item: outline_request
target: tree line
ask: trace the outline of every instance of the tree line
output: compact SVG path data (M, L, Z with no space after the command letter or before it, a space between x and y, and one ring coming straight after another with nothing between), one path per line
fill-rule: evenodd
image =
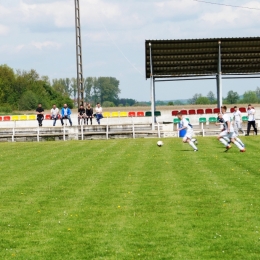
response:
M17 70L16 72L11 68L6 65L0 65L0 112L10 112L13 110L29 110L36 109L38 103L42 103L45 108L50 107L55 103L59 108L66 102L71 109L76 105L78 92L77 85L77 78L63 78L50 80L47 76L40 77L36 70L24 71ZM119 86L120 81L113 77L89 77L84 79L84 98L85 102L89 102L93 105L99 102L105 107L122 106L131 106L137 103L137 101L133 99L129 99L119 98L120 90Z
M250 91L245 91L243 95L241 96L236 92L232 90L228 92L226 97L223 97L223 104L237 104L256 103L260 103L260 87L257 87L255 91L249 90ZM202 96L204 95L198 93L194 94L192 98L186 100L182 100L164 101L156 101L156 105L183 105L187 104L200 105L205 104L203 105L212 104L217 104L217 99L215 95L211 90L206 96ZM151 103L147 102L147 105Z

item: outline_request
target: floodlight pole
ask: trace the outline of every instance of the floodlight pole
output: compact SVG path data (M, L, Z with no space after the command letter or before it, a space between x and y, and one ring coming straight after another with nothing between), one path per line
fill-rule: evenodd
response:
M222 104L222 79L221 62L221 41L219 41L218 44L218 64L217 81L217 96L218 108L221 108Z
M77 72L77 81L78 97L77 101L78 103L78 107L84 104L84 95L83 76L82 56L81 36L80 17L80 9L79 0L75 0L75 20L76 40L76 52Z
M155 114L155 82L153 74L152 57L152 45L153 44L149 43L150 57L150 83L151 99L151 106L152 126L152 130L155 130L155 121L156 123Z

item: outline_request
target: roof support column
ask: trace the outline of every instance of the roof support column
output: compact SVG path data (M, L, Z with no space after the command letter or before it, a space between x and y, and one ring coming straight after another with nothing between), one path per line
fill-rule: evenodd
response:
M151 101L151 106L152 122L152 130L155 130L155 121L156 123L155 116L155 81L153 75L152 57L152 51L151 47L152 47L151 43L149 43L150 57L150 72L151 70L150 79L150 85Z
M217 79L216 77L217 83L217 102L218 108L221 108L222 104L222 78L221 61L221 41L218 42L219 47L218 52L218 66Z

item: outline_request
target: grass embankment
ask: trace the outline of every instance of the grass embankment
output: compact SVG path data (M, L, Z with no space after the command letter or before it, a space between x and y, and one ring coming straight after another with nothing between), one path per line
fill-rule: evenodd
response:
M244 139L246 143L247 153L241 153L234 147L226 154L220 143L213 138L199 138L199 152L194 153L188 144L181 144L181 139L164 139L164 146L160 148L156 146L156 139L140 139L70 142L24 143L0 143L0 164L0 199L1 216L0 221L0 259L155 259L259 259L260 251L260 192L259 137L252 136Z

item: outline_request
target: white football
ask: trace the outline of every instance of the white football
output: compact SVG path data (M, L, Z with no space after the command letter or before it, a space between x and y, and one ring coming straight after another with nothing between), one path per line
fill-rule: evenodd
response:
M157 147L158 145L159 147L163 146L163 142L162 141L158 141L157 143Z

